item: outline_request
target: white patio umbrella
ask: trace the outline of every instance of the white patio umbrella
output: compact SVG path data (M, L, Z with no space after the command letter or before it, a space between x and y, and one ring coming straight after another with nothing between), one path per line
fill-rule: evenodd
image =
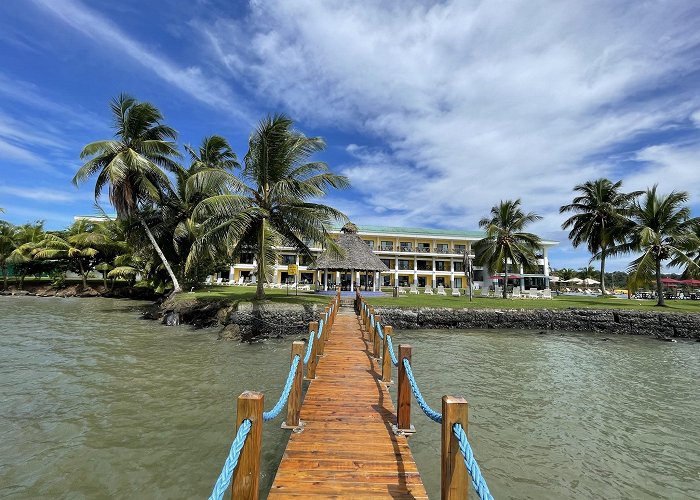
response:
M579 278L575 277L567 280L564 280L563 283L572 283L579 284L583 283L583 280Z
M555 283L560 281L560 278L557 276L550 276L549 279L550 282Z
M591 278L585 278L582 282L586 285L590 285L601 284L599 283L601 282Z

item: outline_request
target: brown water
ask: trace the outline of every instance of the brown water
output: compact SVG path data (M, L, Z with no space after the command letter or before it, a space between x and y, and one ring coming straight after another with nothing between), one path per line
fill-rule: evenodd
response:
M194 331L186 327L167 328L138 318L138 303L103 299L47 299L0 296L0 498L200 498L208 496L231 444L236 396L245 389L263 390L268 396L265 406L268 410L277 398L287 371L291 338L251 345L217 341L213 331ZM414 370L428 402L438 409L441 394L463 394L470 402L470 441L495 498L700 498L700 343L663 343L644 337L614 337L604 343L601 336L578 334L565 335L488 331L398 331L395 342L414 345ZM439 426L426 419L416 406L413 413L418 433L409 441L432 498L439 498ZM288 436L277 421L264 425L263 488L268 489Z

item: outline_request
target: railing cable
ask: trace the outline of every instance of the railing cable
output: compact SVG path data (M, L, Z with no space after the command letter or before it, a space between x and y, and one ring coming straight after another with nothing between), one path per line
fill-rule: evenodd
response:
M277 417L281 412L286 403L290 393L294 378L300 359L299 355L295 355L291 364L290 370L282 393L279 399L273 408L267 412L263 412L263 421L267 422Z
M415 379L408 359L404 357L403 363L412 391L419 405L425 414L432 420L437 423L442 423L442 415L431 408L422 396Z
M471 478L474 489L481 500L494 500L490 492L485 480L481 474L481 472L468 441L466 433L460 423L454 423L452 430L454 435L459 442L460 451L463 457L466 468Z
M229 454L227 458L220 474L215 484L209 500L221 500L230 485L233 473L237 465L247 437L252 427L252 422L248 419L244 419L241 424L232 443Z

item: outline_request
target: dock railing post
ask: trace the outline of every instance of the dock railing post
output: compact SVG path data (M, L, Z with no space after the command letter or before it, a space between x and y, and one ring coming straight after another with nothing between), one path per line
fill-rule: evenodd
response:
M323 356L324 352L325 342L325 337L327 326L325 320L325 314L320 312L319 317L319 326L323 320L323 329L320 338L317 338L316 340L318 344L318 350L317 352L319 356Z
M318 332L318 322L309 322L309 333L314 332L314 338L310 356L308 361L305 379L310 380L315 379L315 374L317 362L318 348L319 341L316 337Z
M375 359L380 359L381 349L381 340L379 335L379 331L380 317L375 314L375 322L373 344L373 349Z
M325 310L325 315L324 313L325 320L325 324L328 326L324 330L323 334L325 338L324 343L328 341L329 340L332 326L331 316L330 311L330 307L326 305Z
M231 485L231 498L250 500L257 500L259 493L260 465L263 419L263 409L264 397L262 393L245 391L237 399L237 429L245 419L251 420L251 428L241 452L238 464L233 473Z
M442 426L441 481L441 500L466 500L468 496L469 477L459 447L459 442L452 430L454 424L460 423L466 434L468 423L468 403L463 397L443 396L442 401L442 413L443 417Z
M412 393L409 380L403 362L404 358L408 360L409 364L411 363L411 357L412 349L410 345L399 345L398 365L398 383L397 394L398 398L397 419L397 430L406 433L415 432L415 428L411 424L411 403Z
M382 365L382 381L386 384L392 384L392 361L389 352L389 346L388 341L393 332L393 326L385 326L384 329L383 354Z
M288 400L287 416L286 421L283 422L281 427L284 429L300 427L300 422L299 418L301 405L302 387L304 350L305 346L304 342L300 341L295 341L292 343L291 358L292 363L296 355L299 355L299 360L290 392Z

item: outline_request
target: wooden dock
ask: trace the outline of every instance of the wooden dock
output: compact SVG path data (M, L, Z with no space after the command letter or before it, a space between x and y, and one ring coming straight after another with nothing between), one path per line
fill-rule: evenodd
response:
M371 498L415 499L428 498L405 436L396 436L391 429L396 419L396 412L385 384L381 382L381 367L372 356L370 341L363 336L358 318L351 310L343 309L338 314L316 370L316 379L311 381L304 398L300 416L304 426L303 432L291 435L268 498L352 498L356 500Z

